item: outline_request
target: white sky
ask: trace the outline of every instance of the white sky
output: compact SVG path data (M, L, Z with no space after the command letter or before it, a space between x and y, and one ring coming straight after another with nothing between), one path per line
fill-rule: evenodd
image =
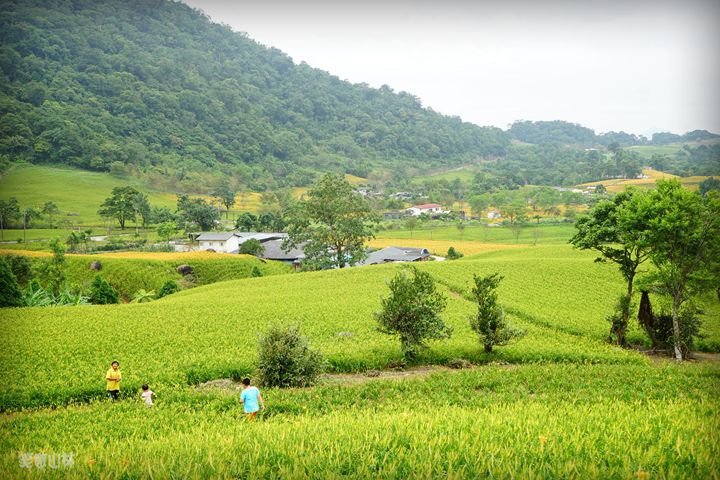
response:
M595 129L597 133L613 130L648 135L657 130L679 133L701 128L720 133L720 0L540 0L472 1L386 0L348 1L336 0L183 0L186 4L204 11L214 22L226 24L261 43L284 51L297 63L302 61L354 83L364 82L376 88L386 83L396 91L404 90L419 97L425 107L481 125L493 125L504 128L516 120L567 120Z

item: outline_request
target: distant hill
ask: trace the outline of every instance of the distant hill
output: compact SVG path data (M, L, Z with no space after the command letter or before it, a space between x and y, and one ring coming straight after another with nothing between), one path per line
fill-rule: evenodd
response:
M695 130L682 135L666 132L654 133L651 140L643 136L627 133L622 131L618 132L613 131L600 134L596 134L594 130L575 123L560 120L550 121L529 121L521 120L513 123L508 132L513 139L526 143L537 144L547 143L552 144L571 144L589 147L600 145L607 146L615 143L622 147L645 145L665 145L675 143L709 141L720 141L720 135L712 133L706 130Z
M239 177L256 188L308 184L317 170L336 170L364 176L373 168L401 163L442 166L482 157L503 155L510 142L508 135L498 128L481 127L425 109L417 98L406 92L395 93L387 85L377 89L361 84L356 86L306 64L295 65L282 51L266 47L211 20L182 3L159 0L75 0L71 2L38 0L7 0L0 11L0 70L3 76L0 88L0 155L40 163L65 164L93 170L170 173L181 177L189 172L222 173Z

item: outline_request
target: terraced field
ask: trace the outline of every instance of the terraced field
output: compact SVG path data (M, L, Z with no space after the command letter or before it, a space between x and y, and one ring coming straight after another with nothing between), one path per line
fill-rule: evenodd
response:
M677 365L669 361L649 361L646 356L603 343L608 327L604 317L623 283L613 266L594 264L592 254L576 251L564 244L481 252L470 258L452 262L426 262L418 267L430 271L450 300L443 318L455 329L450 340L431 342L420 363L443 364L460 357L476 363L471 371L440 370L427 376L387 381L363 376L364 371L384 368L401 357L398 341L376 331L373 316L401 264L232 280L187 290L148 304L0 310L0 448L0 472L11 478L27 472L18 462L29 454L73 453L74 466L33 472L52 477L255 477L448 478L506 477L711 478L718 475L720 366L715 361ZM203 381L240 377L253 372L258 334L275 323L298 324L311 343L327 357L332 371L346 374L313 388L263 391L269 410L259 423L245 423L236 402L237 387L197 388ZM472 275L498 271L505 276L499 293L510 323L526 332L522 338L489 354L483 353L466 320L475 306L467 299ZM112 359L120 360L124 381L120 402L103 401L104 373ZM709 340L720 341L720 315L711 297L705 318ZM158 395L157 407L149 411L138 401L139 386L147 381ZM643 339L636 328L630 338Z

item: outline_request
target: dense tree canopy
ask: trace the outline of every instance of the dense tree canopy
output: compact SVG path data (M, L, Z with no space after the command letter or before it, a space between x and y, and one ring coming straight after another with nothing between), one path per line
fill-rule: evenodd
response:
M90 169L122 172L129 168L161 174L183 167L187 172L218 170L247 179L252 185L307 184L312 178L308 171L331 170L367 175L370 166L409 160L438 165L504 153L510 139L498 128L483 128L423 108L418 98L404 92L397 93L387 86L376 89L363 84L353 85L303 63L296 65L285 53L261 45L210 20L181 2L145 1L80 0L72 2L33 0L4 1L0 19L3 42L0 51L0 153L37 162L68 164Z

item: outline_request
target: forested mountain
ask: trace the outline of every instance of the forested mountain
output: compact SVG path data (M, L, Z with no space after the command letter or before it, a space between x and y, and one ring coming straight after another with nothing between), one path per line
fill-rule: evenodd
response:
M517 122L506 132L494 127L481 127L423 108L418 98L386 86L376 89L364 84L352 84L301 62L298 66L284 52L264 46L211 20L182 3L160 0L3 0L0 12L0 170L17 161L63 165L141 177L162 190L210 191L226 176L255 190L310 184L320 171L334 171L401 180L411 175L473 163L509 184L569 184L637 172L642 162L636 154L617 152L617 146L704 140L719 137L703 130L684 135L658 134L651 140L622 132L597 135L591 129L568 122ZM655 160L683 173L716 173L717 147L701 150L688 149L684 158L659 157ZM513 139L529 145L511 145Z
M296 65L281 51L263 46L210 20L184 4L160 0L4 0L0 17L0 67L3 75L0 95L1 133L0 153L33 161L72 165L97 170L136 168L146 171L220 171L244 178L257 187L308 183L316 170L336 170L365 175L371 167L405 161L437 166L504 154L510 139L501 129L480 127L423 108L418 99L408 93L351 84L305 64Z

